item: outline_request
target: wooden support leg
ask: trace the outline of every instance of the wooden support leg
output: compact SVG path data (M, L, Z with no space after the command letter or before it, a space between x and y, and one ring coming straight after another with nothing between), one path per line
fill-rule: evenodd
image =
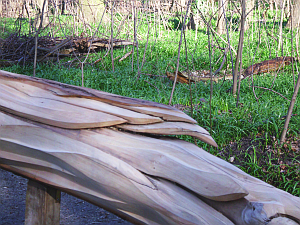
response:
M29 180L28 183L26 197L25 223L25 225L59 225L60 221L60 204L61 192L53 187L47 186L37 181Z

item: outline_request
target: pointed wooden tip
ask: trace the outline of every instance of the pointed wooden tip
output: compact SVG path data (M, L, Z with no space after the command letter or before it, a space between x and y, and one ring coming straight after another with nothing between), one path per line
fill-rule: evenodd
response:
M163 122L161 123L149 124L145 125L141 125L123 124L117 125L117 127L122 129L131 131L139 133L144 133L162 135L191 135L189 136L195 137L204 142L213 146L214 147L218 147L217 143L214 140L206 130L196 124L187 123L183 122Z

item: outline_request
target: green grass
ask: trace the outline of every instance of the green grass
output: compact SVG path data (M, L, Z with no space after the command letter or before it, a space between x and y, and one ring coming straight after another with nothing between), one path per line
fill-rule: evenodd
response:
M274 93L260 89L256 89L256 95L261 97L257 101L247 79L241 83L240 105L236 108L236 98L226 91L232 86L230 81L214 84L212 103L212 123L210 123L210 112L209 99L210 87L209 83L201 83L192 84L193 103L199 105L192 115L187 110L188 114L198 121L199 125L210 131L213 137L219 145L219 149L215 149L199 141L196 143L213 154L217 155L228 161L230 157L236 157L235 164L248 173L295 195L300 196L299 152L293 152L291 144L299 139L300 120L298 115L300 115L299 102L297 98L293 114L298 114L292 118L289 126L288 135L289 142L286 147L279 147L278 144L284 123L283 117L287 114L289 102L278 95ZM112 63L109 55L104 57L105 51L90 55L84 68L85 86L119 95L149 100L167 104L171 93L173 83L165 77L152 77L146 74L165 76L165 72L169 64L175 67L177 58L178 44L180 37L180 30L161 31L162 36L155 41L157 34L152 25L150 32L150 39L146 53L146 61L138 80L137 56L135 52L133 59L134 65L133 71L131 63L132 56L121 62L115 61L115 72L112 72ZM276 41L269 39L265 31L261 31L259 40L259 32L252 33L251 25L246 33L243 57L244 68L250 65L276 56ZM81 85L81 70L75 65L69 66L68 59L63 59L59 65L51 63L43 64L38 64L36 74L40 77L74 85ZM198 40L194 39L196 31L187 31L186 35L188 50L188 64L190 69L195 68L194 70L209 69L209 51L205 29L200 29L198 33ZM289 65L284 71L279 72L272 89L291 99L293 92L293 84L292 69ZM190 93L189 86L185 84L177 84L172 104L190 105ZM255 85L270 88L274 78L274 74L266 74L254 77ZM143 57L146 41L147 25L142 23L139 32L143 38L139 40L139 68ZM30 64L23 67L18 65L4 69L13 72L23 74L32 75L33 68ZM212 64L213 70L217 70L221 63L216 61L222 56L220 49L214 49L212 57ZM132 47L114 48L114 57L121 56L130 51ZM187 66L183 43L180 57L181 71ZM239 34L238 32L230 32L231 46L237 46ZM286 42L284 50L285 55L290 55L291 47L290 42ZM7 32L2 33L3 37L16 30L7 24ZM65 34L72 34L71 30L72 26L66 24ZM104 59L94 66L88 65L100 58ZM231 68L229 52L227 58L227 68ZM180 138L193 142L191 137L180 136ZM284 38L290 37L289 31L285 29ZM68 22L67 17L62 17L62 22ZM200 103L200 99L205 99L206 103ZM269 40L271 48L266 47ZM26 33L27 24L22 32ZM224 43L220 42L221 47L225 47ZM45 34L50 30L46 30L41 34ZM61 30L57 35L62 36ZM250 141L245 144L246 139ZM254 24L254 28L258 26ZM231 145L235 145L234 149Z

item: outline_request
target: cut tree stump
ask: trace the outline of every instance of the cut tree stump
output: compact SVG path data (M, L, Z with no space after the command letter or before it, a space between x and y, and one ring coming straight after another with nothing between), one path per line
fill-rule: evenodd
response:
M33 180L29 179L27 188L26 199L25 223L25 225L60 225L60 207L61 191L49 186Z

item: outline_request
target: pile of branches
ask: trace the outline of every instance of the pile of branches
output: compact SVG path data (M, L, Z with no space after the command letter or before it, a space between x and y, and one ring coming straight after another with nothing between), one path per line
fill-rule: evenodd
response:
M35 42L34 37L30 36L19 36L16 34L11 34L8 38L4 39L1 40L0 45L0 53L1 65L4 66L10 66L10 64L15 64L15 62L19 62L25 61L23 62L33 61L34 57L34 50ZM49 39L40 37L38 41L39 41L39 45L45 44L45 41L49 43Z
M116 47L123 45L132 45L133 43L129 41L118 39L114 39L111 42L109 39L96 37L97 38L85 37L82 35L79 37L69 37L65 38L44 36L38 37L37 42L37 61L41 62L53 59L53 58L57 59L61 57L80 55L85 55L91 53L97 52L104 48L109 48L112 46ZM19 36L16 34L11 34L8 38L0 40L0 66L10 66L14 64L22 63L29 63L34 61L35 53L35 36Z

